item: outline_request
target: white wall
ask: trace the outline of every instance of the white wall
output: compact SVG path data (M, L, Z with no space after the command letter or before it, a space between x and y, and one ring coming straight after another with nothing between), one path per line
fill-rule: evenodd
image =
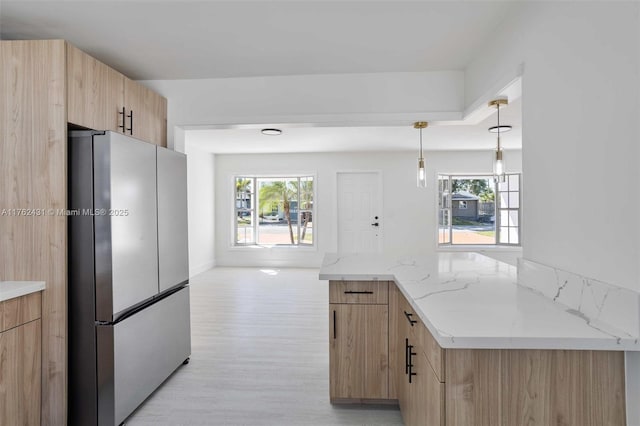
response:
M324 253L337 251L336 173L340 171L381 171L383 179L383 211L381 215L384 237L384 251L391 253L412 253L434 251L436 244L436 176L438 172L459 173L492 173L492 151L465 151L445 152L426 152L427 170L432 182L425 191L415 187L417 152L336 153L245 155L216 155L215 165L216 245L216 264L220 266L275 266L316 267L320 265ZM310 173L316 175L316 194L314 218L314 233L317 245L315 250L292 248L232 248L233 222L233 176L241 174L289 174ZM520 171L521 166L520 151L507 151L504 156L510 171Z
M188 220L189 254L189 275L193 276L215 266L215 236L214 219L215 215L214 192L215 175L214 170L214 155L192 147L187 143L186 149L187 161Z
M523 228L525 238L524 253L525 258L635 290L640 290L639 270L640 258L639 184L640 135L640 4L636 2L535 2L523 4L516 15L505 21L466 72L466 104L482 96L507 73L514 73L523 64L523 170L525 178L524 210L527 218Z
M459 120L462 116L464 97L463 85L464 76L461 71L439 71L435 72L421 72L286 76L187 80L162 80L141 82L168 98L168 144L172 148L174 139L173 126L299 123L350 125L367 124L383 125L388 124L404 124L422 120Z

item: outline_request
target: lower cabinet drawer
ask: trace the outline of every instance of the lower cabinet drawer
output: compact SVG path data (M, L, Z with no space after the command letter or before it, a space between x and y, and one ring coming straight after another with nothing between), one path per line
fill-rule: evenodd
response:
M40 291L0 302L0 332L8 330L39 318L41 317L41 293Z
M364 304L388 304L388 281L332 281L329 282L329 303Z

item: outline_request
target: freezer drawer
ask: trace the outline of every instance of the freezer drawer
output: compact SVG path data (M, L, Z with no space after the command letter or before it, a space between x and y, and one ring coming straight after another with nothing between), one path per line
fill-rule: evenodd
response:
M98 366L98 426L119 425L191 354L190 327L189 288L185 287L139 312L113 325L97 326Z

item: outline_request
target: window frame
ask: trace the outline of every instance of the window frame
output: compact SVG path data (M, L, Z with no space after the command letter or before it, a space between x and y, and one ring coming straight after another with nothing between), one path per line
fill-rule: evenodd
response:
M518 207L499 209L499 203L500 201L498 188L500 183L496 181L492 174L474 173L436 173L436 192L435 243L438 250L455 248L460 249L473 247L494 248L522 248L522 173L518 172L505 174L508 180L509 176L518 175L518 191L500 191L503 192L518 192ZM453 222L452 218L453 210L453 203L451 199L453 194L451 188L453 180L473 179L476 178L488 179L493 181L493 188L495 196L494 215L495 242L491 243L459 244L453 243ZM507 228L517 228L518 243L500 243L500 237L501 219L499 210L511 211L515 210L518 211L518 226L510 226L506 225ZM448 220L448 229L444 230L448 235L448 242L440 243L440 238L441 230L440 223L441 215L446 209L449 213ZM446 200L440 200L442 195L440 182L444 177L448 182Z
M260 248L281 249L317 250L318 224L316 211L317 189L317 177L315 173L306 173L264 174L255 174L235 173L231 175L232 209L230 240L230 250L239 250ZM259 194L258 181L262 179L267 180L272 179L297 180L298 184L298 192L296 209L298 213L296 221L292 221L297 242L294 244L263 244L259 243L260 224L259 221ZM237 196L236 185L237 179L251 179L253 183L253 195L252 218L253 242L245 243L238 242L238 230L237 215L238 209L236 204ZM308 244L300 244L301 230L300 198L301 198L300 184L301 180L306 178L311 179L313 183L312 200L312 206L311 211L313 227L313 236L312 243Z

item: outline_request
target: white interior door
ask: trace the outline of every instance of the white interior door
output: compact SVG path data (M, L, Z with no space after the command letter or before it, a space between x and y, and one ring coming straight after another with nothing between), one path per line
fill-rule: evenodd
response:
M338 218L338 252L343 253L362 253L381 252L382 244L381 187L379 172L338 172L337 177L337 188L338 198L337 202Z

